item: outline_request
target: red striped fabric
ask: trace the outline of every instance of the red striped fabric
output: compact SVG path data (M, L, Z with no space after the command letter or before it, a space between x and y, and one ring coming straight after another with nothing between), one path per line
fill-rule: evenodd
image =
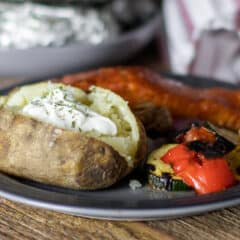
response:
M169 58L173 71L181 73L189 73L202 75L221 79L232 82L240 82L240 23L240 0L203 0L199 1L187 0L166 0L164 3L164 14L167 34Z

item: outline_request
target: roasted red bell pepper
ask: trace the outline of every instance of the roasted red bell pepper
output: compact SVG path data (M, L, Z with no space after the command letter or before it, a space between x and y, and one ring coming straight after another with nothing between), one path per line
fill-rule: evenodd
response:
M232 186L236 183L234 176L229 167L227 161L223 157L215 158L206 158L202 153L191 150L184 144L178 144L177 146L169 150L161 159L165 162L171 164L176 175L182 178L183 181L188 185L194 188L199 194L203 194L207 193L220 191Z

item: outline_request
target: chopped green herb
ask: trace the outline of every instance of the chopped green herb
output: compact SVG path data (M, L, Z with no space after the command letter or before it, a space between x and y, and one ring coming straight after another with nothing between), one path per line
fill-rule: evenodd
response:
M74 121L72 121L72 128L75 128L76 122Z

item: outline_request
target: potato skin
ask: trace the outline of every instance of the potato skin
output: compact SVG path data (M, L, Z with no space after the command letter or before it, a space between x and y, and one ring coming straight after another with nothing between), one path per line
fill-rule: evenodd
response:
M84 189L91 190L105 188L115 183L130 171L129 167L125 159L121 156L110 146L100 141L81 133L60 129L48 124L23 116L15 114L7 110L0 109L0 171L13 175L53 185L76 189ZM145 154L144 149L141 149L141 158Z

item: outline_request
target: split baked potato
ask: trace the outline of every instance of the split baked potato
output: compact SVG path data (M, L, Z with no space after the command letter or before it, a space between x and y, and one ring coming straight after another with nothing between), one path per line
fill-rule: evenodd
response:
M145 131L142 125L136 118L129 108L127 103L121 97L110 91L99 87L91 87L88 92L59 83L40 82L36 84L28 85L15 89L6 96L0 97L0 171L9 174L49 184L75 189L84 189L91 190L105 188L111 186L125 176L132 170L143 163L146 153L147 144ZM99 132L97 126L101 128L94 117L91 118L92 123L91 128L83 128L67 116L64 121L60 111L62 106L65 110L70 112L72 104L77 104L77 108L72 110L81 111L84 105L87 110L84 120L96 115L105 125L110 123L116 128L114 133L103 132ZM64 95L62 100L58 102L55 101L50 109L45 100L50 99L54 91L58 91L72 95L67 103L63 99L70 97ZM52 112L57 105L59 112ZM49 118L43 118L44 114L50 114ZM34 111L28 109L38 106Z

